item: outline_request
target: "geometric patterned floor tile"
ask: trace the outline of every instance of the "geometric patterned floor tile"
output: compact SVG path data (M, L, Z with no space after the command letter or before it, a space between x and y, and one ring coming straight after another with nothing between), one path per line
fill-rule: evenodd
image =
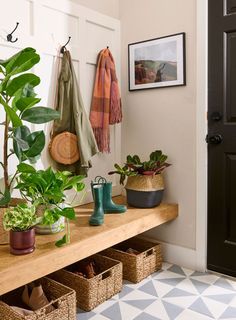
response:
M137 289L141 291L142 291L151 295L155 297L158 297L155 287L152 280L149 281L142 286Z
M116 303L107 309L106 309L102 312L101 313L101 314L109 319L123 320L122 319L121 313L120 309L119 302L116 302Z
M185 277L186 275L181 267L180 267L176 265L172 265L169 269L168 267L168 271L170 271L176 273Z
M122 301L124 302L139 309L143 311L144 310L156 300L153 299L151 300L132 300Z
M212 314L209 310L206 304L205 303L202 299L203 298L198 298L189 308L190 310L195 311L202 314L212 318L214 319L213 315Z
M163 304L165 308L170 320L175 320L177 317L184 309L180 307L165 301L162 301Z
M230 307L228 307L224 312L219 319L231 319L235 320L236 318L236 308Z
M223 278L221 278L217 280L214 284L216 286L218 286L222 288L234 291L236 291L228 280Z
M133 320L161 320L160 318L154 317L144 312L142 313Z
M193 283L199 294L202 294L209 286L209 284L193 279L191 279L192 284Z
M78 309L77 320L176 320L210 320L214 319L227 320L236 320L236 282L232 279L218 276L209 272L205 273L196 272L176 265L172 265L168 263L163 263L163 269L145 279L136 285L124 280L124 286L121 292L111 299L100 305L90 312L85 312Z

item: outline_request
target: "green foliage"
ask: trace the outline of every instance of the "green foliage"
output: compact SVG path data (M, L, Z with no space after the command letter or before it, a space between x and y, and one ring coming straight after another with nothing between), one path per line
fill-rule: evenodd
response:
M8 143L9 139L13 139L13 150L4 157L2 164L4 170L5 188L10 190L10 185L7 166L8 158L14 153L15 153L20 163L27 160L34 164L39 157L45 145L45 135L43 131L31 132L29 128L22 122L24 121L36 124L40 124L48 122L52 120L60 118L60 114L56 111L50 108L35 106L40 102L40 98L36 98L36 95L34 89L40 82L40 78L34 74L27 71L36 65L41 60L35 49L31 48L26 48L4 61L0 61L0 104L5 112L6 116L6 121L2 124L5 128L6 133L4 140L4 146L5 150L8 150ZM0 205L7 205L10 200L8 192L4 191L6 193L0 201Z
M25 204L21 204L13 208L8 208L5 213L3 219L3 225L5 230L21 231L25 231L33 227L37 224L41 222L41 218L37 217L36 213L36 209L35 206L29 206Z
M65 171L59 172L54 172L50 167L46 170L40 170L36 171L32 166L28 165L24 165L20 164L18 167L18 171L20 174L17 180L17 184L16 189L18 189L23 197L35 205L55 205L60 204L64 202L66 197L65 192L67 190L73 189L77 192L83 190L85 186L83 181L84 177L82 176L73 176L72 173Z
M167 156L163 154L161 150L156 150L150 154L149 159L148 161L141 161L139 156L137 155L133 155L135 156L128 155L126 161L125 165L122 167L117 164L114 165L114 166L116 170L114 171L109 172L109 175L116 174L120 174L120 184L122 184L123 186L126 177L140 175L155 175L160 173L167 167L171 165L167 163L166 164Z
M66 218L67 224L67 230L69 230L69 224L68 220L75 220L75 213L74 208L68 207L62 207L61 204L65 202L66 198L65 191L73 189L76 193L82 191L85 187L83 180L84 176L73 176L71 172L63 171L54 172L50 167L46 170L40 170L36 171L32 166L23 163L18 165L18 172L20 173L17 179L17 184L16 188L20 191L22 197L31 202L34 206L44 205L45 209L43 217L42 224L47 225L53 224L62 216ZM56 243L57 246L61 246L69 242L69 235L66 235ZM66 242L63 240L67 239Z

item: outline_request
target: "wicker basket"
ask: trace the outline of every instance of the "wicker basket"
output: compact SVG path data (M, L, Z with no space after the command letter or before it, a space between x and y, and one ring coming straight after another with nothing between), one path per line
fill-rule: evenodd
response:
M161 245L135 237L130 239L104 251L100 254L110 257L119 261L123 263L123 278L131 282L135 283L139 282L162 267L162 262ZM126 252L129 247L140 252L140 254L134 255Z
M24 307L23 305L20 305L22 290L23 292L24 287L19 288L6 294L1 297L0 306L0 319L3 320L61 320L76 320L76 296L74 290L71 289L51 279L45 277L38 280L37 281L41 284L46 295L50 302L50 304L40 309L29 315L23 316L14 310L9 306L16 306L16 302L18 303L17 306ZM53 305L55 309L49 313L46 313L46 309L49 305Z
M121 291L122 287L122 265L120 262L98 254L95 255L74 264L65 269L60 270L50 275L53 279L66 285L72 288L76 291L77 303L78 307L85 311L89 311L93 309L97 306ZM99 267L100 273L92 278L88 279L78 275L71 271L78 269L80 265L87 262L94 261L97 267Z

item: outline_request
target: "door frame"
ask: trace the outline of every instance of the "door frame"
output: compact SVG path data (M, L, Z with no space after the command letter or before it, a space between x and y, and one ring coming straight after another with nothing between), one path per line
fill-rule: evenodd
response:
M197 19L196 24L197 52L196 85L197 83L196 94L196 174L196 249L196 268L200 271L206 271L207 267L207 161L208 157L207 146L205 139L207 132L208 89L208 1L204 0L196 0Z

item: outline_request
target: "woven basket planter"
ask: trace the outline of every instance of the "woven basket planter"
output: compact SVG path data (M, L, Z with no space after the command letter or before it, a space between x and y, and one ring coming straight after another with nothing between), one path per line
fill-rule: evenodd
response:
M122 265L120 262L98 254L83 260L70 266L66 269L60 270L50 275L55 280L62 283L76 291L77 303L78 307L85 311L89 311L93 309L102 303L116 294L121 291L122 287ZM76 270L77 267L79 267L80 263L84 263L87 261L94 261L99 268L101 272L97 275L92 278L88 279L78 275L72 272L72 270Z
M127 182L125 187L127 195L127 201L129 205L140 208L148 208L158 206L161 202L163 197L164 191L164 182L162 174L158 174L153 176L151 175L142 175L132 176L128 177Z
M14 306L21 301L21 295L23 291L24 287L19 288L6 294L1 297L0 306L0 319L3 320L61 320L76 320L76 296L74 290L71 289L51 279L45 277L38 280L42 286L43 290L47 297L50 302L50 304L36 311L29 315L25 316L18 313L9 306ZM55 309L49 313L46 313L46 309L49 305L53 305Z
M0 245L8 244L9 242L9 232L4 230L3 225L3 217L6 210L6 208L0 208ZM22 199L14 198L12 198L10 205L12 207L14 207L18 205L19 204L26 203L26 201Z
M119 244L102 252L103 255L107 256L122 262L123 266L123 278L131 282L136 283L140 282L142 280L158 270L162 268L162 260L161 245L135 237ZM133 255L124 251L131 248L140 252L141 253L137 255Z

